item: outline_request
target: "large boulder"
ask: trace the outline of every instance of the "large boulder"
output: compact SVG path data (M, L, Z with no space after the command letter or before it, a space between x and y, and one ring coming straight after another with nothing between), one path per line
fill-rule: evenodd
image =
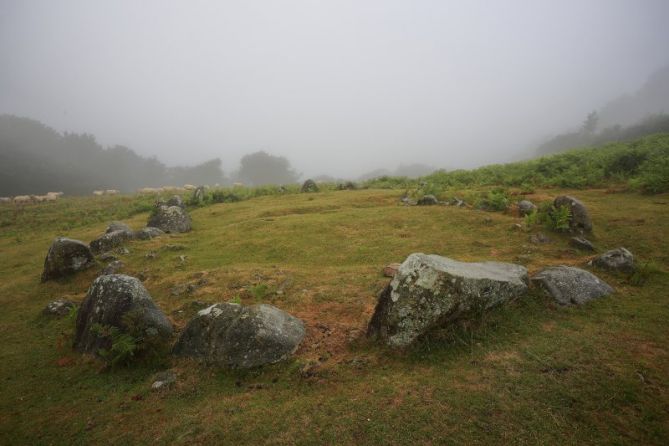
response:
M277 362L287 358L295 351L305 335L305 327L301 320L275 307L266 304L247 306L229 303L219 303L199 311L196 317L190 321L173 349L175 355L195 358L210 364L233 368L249 368Z
M159 228L147 226L146 227L134 232L133 238L141 240L149 240L153 238L158 237L165 234L165 232Z
M515 264L495 262L469 263L456 261L446 257L416 253L410 255L402 264L394 278L380 295L376 308L368 327L367 336L378 338L390 347L406 347L434 327L441 326L469 313L486 309L526 294L528 287L528 277L526 268Z
M618 271L628 273L634 272L635 268L634 258L632 253L624 247L611 250L604 253L592 260L592 265L599 268L611 271Z
M555 199L553 204L555 208L568 207L570 211L569 225L572 232L581 233L592 231L592 222L586 207L582 202L573 197L564 195L565 196L559 196Z
M575 304L582 304L595 298L605 296L614 292L613 288L589 272L576 267L564 266L555 266L546 268L532 277L532 282L537 284L560 304L564 305Z
M106 252L121 245L132 237L133 233L124 229L120 229L111 232L107 232L95 240L91 241L90 246L92 252L96 254Z
M528 200L522 200L518 202L518 210L520 215L523 216L528 215L532 213L537 210L537 206L530 201Z
M101 349L109 349L111 342L109 337L100 335L97 330L101 327L114 327L123 333L135 332L141 332L141 337L146 340L150 339L156 342L167 342L173 333L172 324L154 303L150 295L141 282L136 278L119 274L99 276L92 284L79 310L76 323L74 343L74 348L80 352L97 353Z
M187 232L191 230L191 221L190 217L186 211L180 207L176 206L159 205L153 212L148 221L147 226L151 227L155 227L165 232L172 233Z
M301 192L305 193L310 192L318 192L319 188L317 184L311 179L307 179L303 184L301 188Z
M54 240L51 245L45 259L43 271L41 277L42 282L67 276L88 268L95 264L93 255L89 247L81 241L60 237Z
M105 232L105 233L109 233L121 230L131 233L132 229L126 224L122 222L118 221L112 221L108 226Z

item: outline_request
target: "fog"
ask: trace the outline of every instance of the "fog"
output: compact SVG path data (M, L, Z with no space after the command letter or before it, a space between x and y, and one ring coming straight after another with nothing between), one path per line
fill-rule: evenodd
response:
M170 165L192 165L218 156L226 173L236 169L242 155L260 150L287 157L298 172L352 178L374 169L392 169L401 164L417 163L446 168L469 167L519 158L543 138L580 125L586 115L625 94L635 93L650 75L669 63L669 2L633 0L545 1L282 1L60 1L0 0L0 112L37 119L57 130L93 134L102 145L124 145L145 156L154 155Z

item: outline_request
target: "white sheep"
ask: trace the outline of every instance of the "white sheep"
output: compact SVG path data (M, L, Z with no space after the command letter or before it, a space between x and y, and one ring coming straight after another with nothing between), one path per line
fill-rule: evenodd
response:
M93 193L93 195L97 196L101 196L104 195L104 191L102 190L94 190Z
M182 187L186 190L195 190L196 188L197 187L191 184L186 184Z
M104 193L106 195L117 195L121 192L119 190L113 189L107 189L109 190L105 190Z
M19 196L15 196L14 199L14 203L17 204L24 204L32 202L32 200L31 196L26 195L23 195Z
M10 203L12 202L12 198L10 197L0 197L0 203Z

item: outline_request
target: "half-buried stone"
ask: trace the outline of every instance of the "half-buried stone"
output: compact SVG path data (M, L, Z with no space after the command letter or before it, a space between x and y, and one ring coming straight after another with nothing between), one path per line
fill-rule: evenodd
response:
M199 311L196 317L189 322L173 349L174 355L195 358L206 363L231 368L250 368L278 362L287 358L296 350L305 335L305 327L301 320L275 307L266 304L247 306L230 303L219 303Z
M146 227L134 232L133 237L140 240L149 240L153 238L158 237L165 234L164 230L154 227L148 226Z
M106 336L101 336L97 330L101 327L114 327L122 333L128 333L143 338L143 342L155 345L168 342L172 335L173 331L171 323L154 303L149 293L138 279L130 276L117 274L99 276L92 284L79 310L76 323L74 347L77 351L89 353L99 353L99 349L109 349L112 341Z
M93 255L89 247L81 241L60 237L54 240L51 245L45 259L43 271L41 277L42 282L67 276L86 269L95 264Z
M91 251L96 254L103 253L120 246L132 237L132 232L123 229L119 229L104 234L90 243Z
M575 304L580 305L596 298L608 295L614 292L613 288L589 272L576 267L564 266L555 266L546 268L532 277L532 281L540 285L542 289L560 304L564 305Z
M182 208L178 206L172 206L160 205L155 208L153 213L150 217L147 224L148 227L155 227L167 233L176 233L187 232L191 230L191 219L187 212Z
M621 247L606 252L592 260L592 266L610 271L616 271L628 273L634 272L635 270L634 256L630 251L623 247Z
M433 328L446 324L475 311L484 310L526 294L528 289L528 277L526 268L517 264L494 262L470 263L456 261L446 257L416 253L410 255L402 264L392 281L381 293L374 313L368 327L367 336L379 339L389 346L397 348L406 347Z

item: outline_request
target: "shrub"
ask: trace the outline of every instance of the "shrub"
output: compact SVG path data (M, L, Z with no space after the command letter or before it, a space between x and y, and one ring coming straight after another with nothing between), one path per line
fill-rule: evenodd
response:
M477 200L476 206L481 209L493 211L503 211L507 209L510 203L510 199L508 193L505 189L501 188L497 188L490 191L482 197Z

